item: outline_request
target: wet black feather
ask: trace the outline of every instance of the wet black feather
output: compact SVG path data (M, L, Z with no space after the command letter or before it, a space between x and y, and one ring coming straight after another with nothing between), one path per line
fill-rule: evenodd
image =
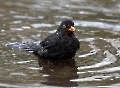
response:
M71 32L65 28L63 28L63 25L65 25L69 28L68 26L74 26L74 25L73 21L69 20L65 20L64 22L63 20L58 28L58 30L53 34L49 36L43 41L40 43L41 50L40 48L35 48L34 50L34 54L38 54L36 55L41 56L45 58L60 59L66 59L71 58L75 56L76 52L79 48L79 42L77 38L75 36L73 32Z

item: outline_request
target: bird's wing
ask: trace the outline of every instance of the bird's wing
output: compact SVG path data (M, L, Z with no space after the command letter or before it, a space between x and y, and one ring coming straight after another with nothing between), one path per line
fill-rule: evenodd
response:
M46 49L54 46L60 41L61 35L61 34L56 35L56 33L55 33L52 35L48 36L45 40L41 42L41 46L45 48Z

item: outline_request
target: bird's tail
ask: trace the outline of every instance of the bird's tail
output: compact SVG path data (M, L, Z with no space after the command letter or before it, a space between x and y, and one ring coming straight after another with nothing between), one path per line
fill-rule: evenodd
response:
M24 43L14 42L15 43L10 43L6 44L7 47L18 50L30 51L34 51L36 48L40 43L27 43L29 42Z

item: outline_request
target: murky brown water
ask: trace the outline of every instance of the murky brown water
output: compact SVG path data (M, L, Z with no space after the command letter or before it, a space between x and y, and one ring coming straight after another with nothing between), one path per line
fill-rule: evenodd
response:
M65 1L61 0L32 0L34 1L28 0L0 0L0 87L38 87L69 86L90 87L92 88L96 86L114 86L119 85L120 87L120 1L118 0L69 0ZM4 46L6 43L15 42L23 42L27 41L29 42L40 41L42 40L52 33L54 33L58 26L60 22L65 19L72 19L75 23L76 29L77 29L75 33L78 38L81 42L81 48L78 52L74 59L68 60L57 61L53 60L49 60L39 59L32 54L28 52L24 52L10 49Z

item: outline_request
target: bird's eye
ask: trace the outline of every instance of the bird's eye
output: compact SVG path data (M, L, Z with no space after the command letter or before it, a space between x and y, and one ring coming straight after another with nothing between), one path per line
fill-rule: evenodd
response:
M65 24L64 26L63 24L63 28L66 28Z

